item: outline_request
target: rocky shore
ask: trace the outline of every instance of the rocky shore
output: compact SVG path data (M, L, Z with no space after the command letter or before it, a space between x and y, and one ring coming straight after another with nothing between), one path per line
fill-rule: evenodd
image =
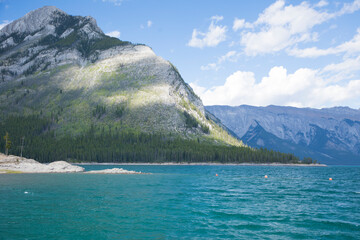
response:
M150 163L101 163L91 162L85 163L81 162L76 164L81 165L85 165L83 166L90 165L118 165L122 166L131 165L172 165L178 165L183 166L181 165L207 166L211 165L216 166L288 166L292 167L296 166L301 167L327 167L327 165L326 164L314 163L310 164L294 163L287 163L289 164L283 163L228 163L206 162L184 162L180 163L176 162Z
M0 153L0 173L62 173L79 172L83 172L85 168L78 166L72 165L64 161L57 161L47 164L42 164L34 160L12 155L8 156Z
M84 173L95 174L100 174L98 173L103 174L145 174L141 172L131 171L129 171L122 168L111 168L113 169L96 170L86 172Z
M91 174L147 174L140 172L126 170L122 168L116 168L99 170L87 171L81 166L73 165L65 161L57 161L47 164L43 164L38 162L34 160L12 155L5 155L0 152L0 174L3 173L72 173L81 172ZM237 164L204 163L173 163L169 162L167 163L123 163L119 164L109 163L82 163L78 165L89 165L87 164L96 165L233 165L256 166L258 165L263 166L290 166L313 167L323 167L327 165L321 164L283 164L279 163L265 164L243 163Z
M130 171L121 168L117 168L101 170L85 172L83 167L77 166L64 161L57 161L47 164L43 164L38 162L34 160L12 155L5 155L0 152L0 174L3 173L74 173L81 172L95 174L144 174L140 172Z

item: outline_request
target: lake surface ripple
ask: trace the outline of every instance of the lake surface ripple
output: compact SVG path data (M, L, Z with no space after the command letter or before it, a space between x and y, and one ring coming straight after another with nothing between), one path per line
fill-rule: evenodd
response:
M331 166L327 167L238 166L155 166L132 165L120 167L130 170L154 173L149 175L59 174L0 174L0 239L360 239L360 167ZM88 165L87 170L105 169L119 166L110 166Z

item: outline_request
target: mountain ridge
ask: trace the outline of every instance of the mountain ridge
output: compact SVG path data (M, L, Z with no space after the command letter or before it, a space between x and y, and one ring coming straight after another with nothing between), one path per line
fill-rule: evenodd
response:
M343 107L325 108L321 109L303 108L277 106L257 107L245 105L241 105L236 107L224 106L206 106L205 108L221 120L227 127L233 131L247 144L253 147L264 147L285 152L293 153L299 156L308 156L320 160L325 163L338 164L358 164L360 157L360 110ZM251 126L255 121L264 131L255 132ZM260 142L253 141L255 138Z

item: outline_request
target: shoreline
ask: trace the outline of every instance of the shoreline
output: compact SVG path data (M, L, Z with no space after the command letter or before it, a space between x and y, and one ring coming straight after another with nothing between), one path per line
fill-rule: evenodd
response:
M142 166L153 166L151 165L158 166L283 166L290 167L294 166L305 167L327 167L327 165L323 164L294 164L272 163L214 163L210 162L204 163L200 162L190 163L175 163L171 162L159 163L99 163L95 162L93 163L89 162L85 163L79 162L81 163L74 162L71 164L82 165L80 166L85 165L83 166L90 165L105 165L103 166L112 165L122 165L127 166L131 165L138 166L144 165Z
M29 159L22 157L11 155L7 155L0 153L0 174L11 174L34 173L78 173L101 174L145 174L141 172L130 171L120 168L104 169L102 170L86 171L83 167L72 164L65 161L57 161L45 164L38 162L33 159Z

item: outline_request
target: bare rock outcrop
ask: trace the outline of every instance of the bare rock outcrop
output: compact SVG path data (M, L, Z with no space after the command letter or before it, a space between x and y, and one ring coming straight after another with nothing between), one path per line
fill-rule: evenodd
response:
M14 172L23 173L62 173L79 172L83 172L84 168L70 164L64 161L59 161L53 162L49 164L42 164L34 160L16 156L11 155L7 156L3 154L0 154L0 173Z
M98 170L90 171L89 171L85 173L94 174L145 174L141 172L139 172L126 170L122 168L113 168L111 169Z

